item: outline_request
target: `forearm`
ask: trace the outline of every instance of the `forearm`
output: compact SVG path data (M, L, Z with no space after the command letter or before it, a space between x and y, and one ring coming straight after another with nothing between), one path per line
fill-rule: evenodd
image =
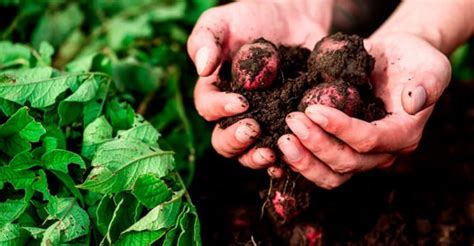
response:
M298 23L303 23L299 20L302 18L306 18L310 19L310 22L317 23L321 26L328 32L332 21L332 16L335 0L236 0L242 2L275 2L280 3L287 6L283 6L284 11L288 12L293 18L293 22Z
M474 32L474 1L470 0L404 0L392 15L372 36L382 36L389 33L398 32L403 32L416 35L426 40L443 53L448 54L454 50L457 46L468 39Z

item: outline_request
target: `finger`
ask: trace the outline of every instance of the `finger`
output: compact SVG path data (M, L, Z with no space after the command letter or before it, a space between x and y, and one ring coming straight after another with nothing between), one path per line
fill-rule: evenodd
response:
M283 152L285 161L294 171L298 172L306 178L322 188L329 189L336 188L348 180L351 176L351 174L339 174L333 171L302 146L298 139L292 134L282 135L278 141L279 149Z
M188 53L193 61L200 76L208 76L213 73L221 62L222 46L226 38L228 31L228 25L222 11L216 11L217 7L207 11L202 14L188 39L187 45Z
M247 149L249 145L253 143L260 133L260 128L256 121L252 119L243 119L223 130L218 124L214 129L211 140L212 145L217 152L223 156L229 158L241 153L246 149Z
M356 151L360 153L377 152L397 152L402 149L409 147L420 140L421 135L412 133L418 131L424 124L419 118L425 115L429 110L418 116L414 117L395 115L388 115L384 118L380 120L372 122L368 122L351 117L336 109L321 105L313 105L308 107L305 111L306 116L327 132L333 135L344 142Z
M348 145L335 138L316 125L301 112L295 112L288 115L286 119L286 123L302 144L305 147L316 157L331 168L334 171L338 173L350 173L369 170L380 165L384 165L392 159L394 158L392 154L362 154L355 151Z
M413 115L430 106L434 104L439 98L442 94L445 89L448 85L450 80L451 72L449 61L443 55L438 62L443 63L436 67L445 68L440 71L436 71L440 74L436 76L432 74L422 74L412 79L413 82L409 82L404 86L401 99L404 110L409 114Z
M275 160L275 156L272 150L268 148L253 148L239 157L239 162L243 164L245 166L254 169L259 169L266 168L274 164Z
M238 114L244 112L248 109L249 105L246 99L241 95L234 93L222 92L214 85L215 80L211 77L202 77L198 79L194 92L195 105L198 112L202 117L209 121L214 121L224 117L226 117Z
M276 179L283 177L284 173L285 175L285 170L284 172L283 168L275 166L272 166L268 168L267 171L270 177L274 178L278 178Z

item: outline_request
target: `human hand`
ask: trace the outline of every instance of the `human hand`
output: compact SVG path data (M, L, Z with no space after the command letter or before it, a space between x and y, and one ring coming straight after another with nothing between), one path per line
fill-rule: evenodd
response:
M321 38L326 35L330 22L332 1L320 1L302 0L297 3L289 1L240 2L210 9L201 16L188 40L188 52L195 65L200 77L197 82L194 93L196 107L199 114L207 120L211 121L245 112L249 106L245 98L238 94L222 92L213 84L217 79L217 72L223 60L229 60L242 45L257 38L262 37L275 43L301 45L310 48ZM276 160L272 150L268 148L254 148L244 153L260 133L260 129L257 122L252 119L244 119L225 129L216 126L212 135L212 145L218 153L226 157L232 157L240 155L239 160L243 165L253 168L262 168L270 165Z
M297 112L289 114L286 121L293 133L281 137L278 144L284 155L285 160L293 170L300 173L320 187L331 189L340 185L349 179L353 173L366 171L375 168L388 167L393 163L397 155L414 151L417 147L422 135L423 129L433 109L435 103L449 83L451 71L449 62L446 57L427 42L413 35L405 34L391 34L366 40L365 44L370 54L375 57L376 62L372 77L375 94L383 100L389 114L384 118L370 123L351 117L336 109L320 105L314 105L307 108L305 113Z

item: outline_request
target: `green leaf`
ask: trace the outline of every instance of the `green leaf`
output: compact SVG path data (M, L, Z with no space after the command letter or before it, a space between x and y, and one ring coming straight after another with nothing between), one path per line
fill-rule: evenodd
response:
M41 165L40 161L36 160L31 153L31 152L26 151L28 152L22 152L16 155L10 160L9 165L12 169L17 171L26 170L36 166L40 166Z
M48 41L50 43L55 47L59 47L74 30L82 23L84 18L83 14L79 8L78 4L69 4L65 10L59 11L48 11L44 13L44 16L39 19L39 22L36 28L33 32L32 41L34 47L39 47L40 43L44 41Z
M54 48L47 42L41 42L40 46L39 47L39 51L41 58L42 62L46 65L51 65L52 57L52 56L54 53Z
M7 120L4 124L0 125L0 138L10 136L16 133L20 133L27 140L34 142L38 141L41 135L44 134L45 130L40 123L34 121L34 118L29 115L27 107L23 107L20 109ZM33 124L29 124L33 122Z
M152 29L148 22L148 18L143 15L133 19L117 18L112 19L108 26L107 25L107 30L111 30L107 34L107 39L110 46L114 50L126 47L130 43L135 39L138 38L150 37L152 34Z
M21 105L15 103L4 99L0 98L0 109L6 116L10 116L14 114L14 113L18 111L21 106Z
M118 138L130 139L134 139L139 140L145 143L153 146L157 146L157 142L160 136L158 132L149 122L145 121L144 120L142 116L138 115L136 115L133 126L131 129L120 131L119 130L117 134Z
M108 196L103 196L98 205L96 212L97 223L97 227L100 233L103 235L107 234L108 227L112 219L115 209L115 205L113 199Z
M77 76L72 75L68 75L51 78L52 70L50 67L37 67L39 68L28 69L20 71L17 71L13 74L0 74L0 81L2 78L6 81L0 84L0 98L12 101L24 105L28 100L33 108L44 108L50 106L55 103L57 97L77 82Z
M41 123L34 121L32 121L29 123L19 132L21 136L30 142L38 142L40 138L46 131L41 124Z
M129 104L120 102L116 99L112 100L107 103L106 115L114 129L118 129L119 130L123 129L127 129L131 127L134 121L134 117L135 115L134 111Z
M138 177L144 174L155 174L160 178L166 176L173 168L173 152L161 150L150 146L140 141L129 139L118 139L103 144L98 149L92 161L93 168L91 172L84 183L78 187L106 194L127 190L131 190Z
M143 204L148 208L152 208L168 200L172 197L172 192L165 183L165 182L154 175L150 174L146 174L139 177L135 183L133 187L132 194Z
M21 228L29 232L31 236L35 239L40 239L43 235L43 234L46 230L46 229L34 227L23 227Z
M21 108L7 120L4 124L0 125L0 146L2 147L2 151L6 153L11 156L14 156L19 153L25 151L30 150L31 148L30 142L35 142L39 141L39 139L46 131L41 124L35 121L33 117L28 114L28 108L26 107Z
M33 182L35 178L35 176L34 172L29 171L25 170L23 171L19 171L15 170L10 167L0 167L0 189L3 189L4 183L8 182L12 184L13 185L15 189L25 189L29 187Z
M158 67L151 67L150 65L136 62L137 61L128 61L124 62L121 62L114 64L112 70L112 74L114 81L118 84L117 87L120 88L125 88L132 91L137 91L144 94L155 90L158 88L160 80L164 77L164 72L162 68Z
M109 243L109 244L113 245L120 235L121 232L123 231L135 222L134 219L135 215L134 213L137 202L132 195L124 194L122 198L117 205L113 214L112 218L110 222L107 230L106 239Z
M134 232L130 232L121 237L120 238L114 245L121 246L136 246L149 245L153 245L154 242L161 238L165 234L165 230L160 230L158 231L148 231Z
M49 215L48 220L55 220L57 221L47 228L42 239L41 245L54 245L71 241L82 236L89 234L90 221L87 214L77 203L75 199L71 198L59 198L54 212L48 211Z
M121 234L125 234L129 232L138 231L158 231L158 230L170 228L177 223L177 219L179 214L180 214L182 202L180 198L176 200L171 202L163 203L154 208L138 221Z
M60 119L60 127L71 123L75 121L79 118L83 111L84 103L89 101L95 98L99 87L98 83L93 76L91 76L85 80L74 93L59 103L58 111Z
M85 164L81 157L77 154L66 150L57 149L53 149L42 156L41 161L46 168L50 170L54 170L62 172L68 174L68 164L78 164L82 169L86 168Z
M7 224L0 228L0 245L5 246L11 246L24 245L27 239L27 237L26 233L22 230L20 226L16 224Z
M0 150L10 156L14 156L17 154L22 152L31 150L31 146L30 142L25 139L20 135L19 134L15 134L10 136L9 136L2 139L0 137Z
M31 53L30 49L26 46L21 44L13 44L8 41L0 41L0 50L3 52L0 52L0 70L5 67L9 67L17 65L28 67L30 63Z
M91 159L95 153L98 146L112 139L112 127L103 115L95 120L91 123L84 129L83 138L81 153L85 158Z
M77 189L76 185L73 180L72 177L65 173L57 171L52 170L51 172L60 180L69 191L73 194L75 198L77 198L81 204L82 205L84 205L84 200L82 195L78 189Z
M32 185L32 189L41 193L42 193L43 197L43 200L51 202L50 206L55 205L56 201L51 194L49 190L47 179L45 172L43 170L39 170L38 173L39 174L35 179L34 183Z
M8 223L10 223L17 219L27 208L29 205L29 199L27 200L23 199L19 200L12 200L8 199L7 201L3 202L0 203L0 209L2 216L0 216L0 227L2 227Z

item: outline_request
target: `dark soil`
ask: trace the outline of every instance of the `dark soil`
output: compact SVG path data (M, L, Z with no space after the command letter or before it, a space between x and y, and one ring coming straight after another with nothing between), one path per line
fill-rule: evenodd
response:
M274 148L278 138L289 131L285 122L285 118L288 113L295 111L303 93L310 88L318 83L316 80L308 80L305 75L307 68L307 60L310 54L309 50L299 47L291 47L279 46L280 60L280 67L281 73L271 87L265 90L248 91L239 86L233 86L232 79L230 75L230 63L224 64L220 72L220 80L217 85L224 91L229 91L236 92L243 95L249 103L250 107L248 111L242 114L224 119L219 123L221 127L225 128L242 119L247 118L254 118L260 125L262 134L256 142L255 146L262 146ZM258 65L258 58L257 61L243 61L250 64Z
M258 192L269 187L266 171L257 171L244 168L235 161L223 158L212 152L206 155L206 159L198 161L199 168L191 192L200 215L203 241L204 245L255 245L297 245L302 242L301 236L309 225L320 230L322 245L474 245L474 151L474 102L471 97L474 93L474 81L469 84L453 82L440 100L426 128L418 149L414 154L399 159L392 168L357 175L341 187L332 191L327 191L317 188L311 193L311 211L302 216L301 222L287 228L286 233L282 233L266 213L260 220L260 213L263 202ZM311 245L307 242L299 245Z
M296 47L278 46L280 64L279 68L280 72L270 88L263 90L246 90L235 82L235 76L231 76L231 69L230 62L225 63L221 68L217 85L223 91L235 92L243 95L248 101L250 106L248 111L242 114L224 119L219 122L221 127L225 128L244 118L254 118L259 124L262 131L254 146L275 148L279 137L290 132L285 122L285 118L290 112L298 111L298 107L305 91L321 83L331 83L341 87L349 85L355 85L360 94L362 109L357 111L353 116L364 120L371 121L383 118L386 114L383 101L375 97L371 89L370 74L374 66L374 59L365 51L361 37L354 35L348 35L337 33L319 41L311 53L307 48ZM247 69L251 75L256 76L262 66L261 61L272 55L264 50L256 50L254 58L240 61L239 66ZM337 47L332 47L338 43L342 44ZM260 42L259 39L253 42Z
M292 234L293 228L299 224L306 223L303 218L313 218L314 214L309 213L314 210L311 197L315 187L313 183L294 173L281 161L281 154L276 145L279 138L290 131L286 124L285 119L288 114L295 111L304 111L305 107L312 102L334 107L347 113L348 115L369 121L376 120L384 117L386 113L383 101L374 96L369 75L372 71L374 66L374 60L364 48L362 40L359 36L338 33L323 39L315 45L315 49L311 52L305 48L278 46L279 74L269 88L252 90L245 89L239 78L245 77L241 81L248 81L248 76L255 78L260 74L268 59L272 56L273 47L269 48L268 41L258 39L252 43L255 50L251 50L253 54L240 57L233 62L232 67L227 63L222 66L217 84L220 90L240 93L248 100L249 108L247 112L236 116L225 118L219 122L221 127L225 128L241 119L248 118L255 119L260 125L261 133L254 145L258 147L271 147L277 152L277 165L285 167L286 171L283 177L273 180L270 188L266 187L261 194L261 198L266 201L264 206L275 228L283 238L297 240ZM305 96L305 92L309 92L317 90L322 93L314 93L315 98ZM328 96L328 103L317 102L321 96ZM302 100L303 96L310 100ZM273 202L280 200L283 196L282 202ZM244 70L234 70L237 67ZM261 43L267 44L262 48Z

